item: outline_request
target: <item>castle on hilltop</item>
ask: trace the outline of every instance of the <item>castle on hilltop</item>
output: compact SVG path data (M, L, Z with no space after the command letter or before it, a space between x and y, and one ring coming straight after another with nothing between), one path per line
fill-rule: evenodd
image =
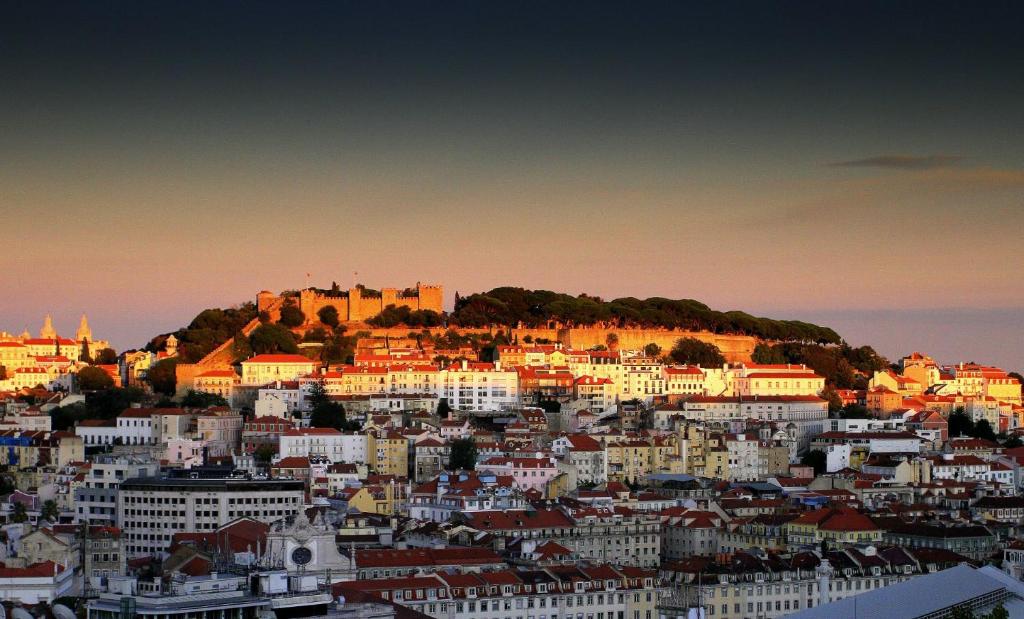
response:
M379 291L373 291L359 286L345 290L336 289L326 290L310 288L299 291L297 296L298 306L305 316L307 321L315 321L319 310L331 305L337 310L340 321L345 322L365 321L376 316L388 306L405 307L412 311L421 310L430 310L440 314L443 310L443 287L439 285L427 285L417 282L415 287L402 290L395 288L385 288ZM265 290L257 294L257 305L258 311L278 312L285 298Z

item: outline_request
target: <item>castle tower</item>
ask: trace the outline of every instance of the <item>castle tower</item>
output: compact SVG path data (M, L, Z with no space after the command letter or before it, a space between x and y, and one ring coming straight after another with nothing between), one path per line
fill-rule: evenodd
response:
M87 341L92 341L93 339L91 330L88 324L86 315L83 312L80 322L80 324L76 333L76 341L80 342Z
M44 321L44 324L40 331L40 339L56 339L57 334L52 324L52 318L50 314L46 314Z
M27 328L21 333L20 337L22 340L26 340L31 339L31 335L29 330Z

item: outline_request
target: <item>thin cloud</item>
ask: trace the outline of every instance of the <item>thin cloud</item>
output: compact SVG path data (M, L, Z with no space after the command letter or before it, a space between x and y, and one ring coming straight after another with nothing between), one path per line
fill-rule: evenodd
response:
M883 155L853 160L830 163L831 167L860 167L883 168L907 170L928 170L952 167L962 161L964 157L958 156L937 154L924 156L902 155Z

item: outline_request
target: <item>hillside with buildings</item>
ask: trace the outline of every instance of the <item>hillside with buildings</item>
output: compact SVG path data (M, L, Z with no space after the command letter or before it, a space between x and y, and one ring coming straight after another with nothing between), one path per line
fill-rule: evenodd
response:
M291 333L297 344L272 347L327 362L351 361L356 351L399 346L415 348L445 360L463 356L457 349L466 348L491 360L497 345L525 343L558 344L568 349L648 349L669 354L681 339L698 340L727 362L752 361L759 344L785 342L821 346L842 344L842 339L833 329L800 321L760 318L739 311L721 312L693 300L619 298L608 302L587 294L576 295L506 287L462 297L457 292L453 311L443 309L443 286L417 283L414 287L371 289L360 284L344 291L335 284L329 289L309 288L277 294L262 290L255 301L234 308L202 310L186 328L152 338L146 349L153 353L165 350L168 336L173 335L177 346L176 373L179 386L189 384L199 372L228 369L253 352L253 335L261 325L280 325Z

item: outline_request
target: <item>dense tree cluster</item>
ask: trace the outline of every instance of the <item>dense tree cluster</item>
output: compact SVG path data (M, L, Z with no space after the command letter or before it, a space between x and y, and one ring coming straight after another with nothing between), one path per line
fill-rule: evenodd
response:
M265 323L255 327L248 339L249 347L251 354L271 354L278 353L293 354L298 352L298 347L293 333L283 325L271 323Z
M305 321L305 316L301 309L293 303L289 302L284 305L281 309L279 323L287 327L293 328L301 326Z
M337 327L340 321L338 309L332 305L327 305L320 309L317 313L320 322L331 327Z
M114 380L106 371L98 367L93 366L89 366L81 369L77 374L78 385L80 390L85 391L94 391L108 389L114 386Z
M853 348L844 343L838 346L828 346L791 342L773 345L760 344L755 348L752 358L755 363L770 364L804 364L826 379L828 385L840 389L865 388L868 380L874 372L889 367L889 362L869 346Z
M717 346L694 338L680 338L669 353L670 359L675 363L691 365L699 365L705 367L714 367L723 365L726 361Z
M134 403L142 402L145 394L141 389L131 387L127 388L111 388L86 394L86 402L55 408L50 411L52 430L58 431L71 429L77 422L86 419L113 419Z
M155 393L171 396L175 394L177 385L176 382L176 367L180 360L177 358L168 358L160 361L155 364L147 371L146 380L150 385Z
M713 310L698 301L686 299L677 300L655 297L645 299L621 298L610 301L584 294L576 297L556 292L509 287L503 287L457 299L449 323L464 327L482 327L492 325L544 327L551 323L573 326L603 325L612 327L675 328L690 330L706 330L716 333L744 334L771 340L838 344L842 339L831 329L799 321L760 318L738 311L724 312Z
M222 309L217 308L204 310L197 315L188 326L173 333L179 342L178 349L179 358L188 363L195 363L240 331L247 324L257 316L256 307L251 303L246 303L234 308ZM165 341L170 334L163 334L154 338L147 344L146 349L153 352L163 349Z
M110 365L118 363L118 356L115 350L108 348L99 349L93 359L93 363L97 365Z
M228 406L227 400L220 395L189 389L181 402L181 406L188 408L208 408L216 406Z
M985 419L981 419L976 422L966 413L963 408L957 408L948 418L948 435L950 438L963 436L983 439L991 441L995 441L997 437L994 430L989 422Z
M474 440L470 438L460 438L452 441L450 448L448 467L449 470L474 470L475 468L478 456L478 449Z
M433 310L411 310L407 307L388 304L381 313L365 321L373 327L387 328L402 325L413 327L433 327L442 325L442 316Z
M357 422L351 422L346 420L346 412L342 404L331 400L327 394L324 383L320 381L313 384L310 394L310 403L312 407L309 422L311 427L318 428L331 428L344 431L351 431L358 430L360 426Z

